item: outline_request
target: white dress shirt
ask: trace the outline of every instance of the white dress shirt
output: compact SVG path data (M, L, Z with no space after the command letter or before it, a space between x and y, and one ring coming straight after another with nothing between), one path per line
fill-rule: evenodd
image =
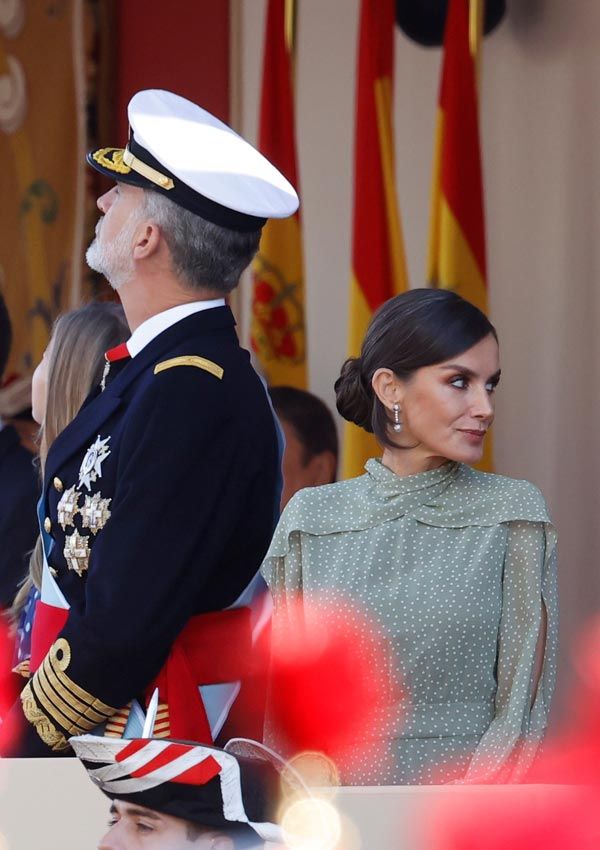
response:
M134 357L157 336L173 325L192 314L217 307L225 306L225 298L192 302L179 305L161 312L151 317L138 326L126 343L130 356Z

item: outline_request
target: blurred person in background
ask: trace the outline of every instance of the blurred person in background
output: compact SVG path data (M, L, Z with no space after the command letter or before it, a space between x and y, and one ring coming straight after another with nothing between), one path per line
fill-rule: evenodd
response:
M368 461L364 476L299 492L284 510L262 569L275 600L274 637L277 641L278 612L299 595L306 610L313 600L324 611L343 616L347 599L363 602L394 647L387 666L388 703L380 758L362 761L351 774L342 770L342 784L432 784L456 781L515 781L524 775L544 734L554 687L557 645L556 534L541 492L529 482L481 472L472 468L482 457L485 436L494 419L495 391L500 378L497 332L483 313L452 291L417 288L390 299L375 313L364 340L360 357L347 360L336 383L337 407L343 417L377 436L383 455Z
M127 339L129 332L122 306L113 302L91 303L62 315L55 322L47 348L33 375L31 391L32 416L39 425L39 448L40 470L42 477L48 450L56 438L75 416L90 393L99 385L105 363L105 352ZM46 561L46 593L54 597L53 578L47 566L52 540L44 529L42 516L35 544L29 560L29 571L17 594L12 607L12 618L17 627L16 656L16 671L27 678L30 674L32 631L36 606L42 589L44 566Z
M38 424L33 420L31 410L31 375L25 374L20 376L9 376L0 389L0 416L5 424L13 427L18 434L21 444L32 457L35 466L38 453Z
M33 546L37 535L36 503L39 492L39 481L34 465L34 457L21 443L18 433L14 426L6 422L6 414L17 412L6 407L0 411L0 608L6 609L11 605L18 587L27 572L27 557ZM12 337L11 323L4 300L0 294L0 385L5 373L9 355Z
M338 457L338 436L333 416L323 401L310 392L287 386L269 387L271 399L285 436L285 448L282 465L283 479L283 489L281 503L282 510L295 493L302 488L332 483L336 480Z

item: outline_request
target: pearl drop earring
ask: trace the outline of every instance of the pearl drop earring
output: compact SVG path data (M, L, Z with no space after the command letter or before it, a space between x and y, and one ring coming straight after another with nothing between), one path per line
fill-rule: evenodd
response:
M399 409L399 404L395 403L393 406L394 415L394 419L393 430L398 433L402 431L402 425L400 421Z

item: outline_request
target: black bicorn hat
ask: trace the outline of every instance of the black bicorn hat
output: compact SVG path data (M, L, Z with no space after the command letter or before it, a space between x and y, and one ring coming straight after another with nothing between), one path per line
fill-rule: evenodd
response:
M401 30L410 38L420 44L428 47L439 46L443 45L446 17L449 0L396 0L396 21ZM506 10L506 0L484 0L485 9L483 26L486 36L501 22Z
M267 749L253 742L231 742L223 749L195 743L173 741L166 739L124 739L84 735L71 738L70 742L92 781L111 799L122 800L208 828L217 829L235 837L237 843L260 846L260 841L282 842L283 836L275 816L280 796L280 775L286 764Z
M129 140L126 148L106 147L88 152L87 161L92 167L114 180L161 193L180 206L209 221L226 228L243 232L259 230L269 218L286 218L297 211L299 204L297 193L281 172L251 145L228 126L210 113L187 99L167 91L155 89L139 91L128 104Z

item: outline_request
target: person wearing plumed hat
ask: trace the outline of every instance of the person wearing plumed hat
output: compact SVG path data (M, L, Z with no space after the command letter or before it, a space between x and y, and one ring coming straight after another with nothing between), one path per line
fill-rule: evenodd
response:
M92 731L129 738L139 734L151 701L158 707L151 734L212 742L235 735L261 736L262 693L247 701L257 646L270 606L258 570L271 538L280 493L279 436L266 392L237 338L226 298L255 254L266 219L292 215L299 205L295 190L267 160L226 125L192 102L164 90L139 91L129 103L130 139L125 149L103 148L88 154L89 164L116 182L97 202L102 216L86 259L118 292L132 333L127 343L107 352L104 377L72 423L58 436L47 457L43 490L45 530L52 540L33 628L32 677L1 727L0 750L4 755L39 756L70 754L69 737Z
M283 832L276 818L283 782L291 791L309 794L300 777L273 752L250 741L231 741L222 749L190 742L150 739L121 740L86 735L71 738L72 747L94 783L111 800L109 830L99 843L99 850L137 850L140 846L150 850L183 850L190 845L199 850L252 850L283 844Z

